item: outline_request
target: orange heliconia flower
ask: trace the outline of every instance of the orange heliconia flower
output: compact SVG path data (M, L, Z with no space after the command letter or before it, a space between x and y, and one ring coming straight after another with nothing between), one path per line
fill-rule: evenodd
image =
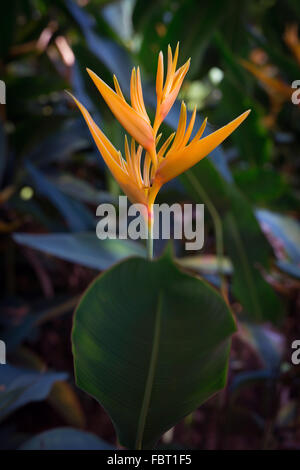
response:
M298 33L298 26L297 24L287 25L284 35L284 38L285 42L290 49L294 56L298 64L300 65L300 41Z
M131 105L126 102L116 77L113 77L114 81L115 91L106 84L93 72L88 70L89 74L112 112L125 129L132 136L130 143L125 135L125 158L112 144L95 123L86 108L74 97L73 98L82 113L97 146L110 171L132 203L144 204L148 217L151 222L152 207L158 192L162 185L194 165L208 154L228 137L244 120L251 110L245 112L230 123L207 136L201 139L206 125L206 119L202 124L195 136L190 140L196 116L196 108L193 113L187 125L186 105L182 103L177 133L172 133L158 149L158 144L163 134L157 135L160 125L172 107L177 97L184 78L189 68L190 59L181 67L176 70L179 49L178 44L173 57L170 45L168 49L168 61L165 81L164 74L163 53L159 53L156 83L157 106L155 118L152 126L146 110L144 102L139 68L132 70L130 89Z
M260 81L268 93L275 96L284 101L292 99L290 98L294 90L292 89L290 85L286 83L282 80L272 75L273 71L273 67L267 65L260 67L246 60L242 59L241 58L240 63Z

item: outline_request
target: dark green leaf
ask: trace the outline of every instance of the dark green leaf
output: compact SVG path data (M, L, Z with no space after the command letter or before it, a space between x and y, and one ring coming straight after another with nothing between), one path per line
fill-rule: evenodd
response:
M85 231L95 226L94 219L89 211L85 207L85 206L78 201L76 201L63 194L59 189L55 187L45 175L28 161L26 163L26 167L38 192L49 199L63 215L71 230L75 232Z
M97 399L109 413L117 430L120 443L129 448L152 447L162 434L225 385L231 334L235 331L234 320L226 304L217 292L206 283L179 270L166 254L162 259L152 262L137 258L133 258L119 264L102 275L90 286L76 310L73 332L73 347L77 385Z
M270 320L276 322L282 317L283 311L281 303L271 287L264 279L262 273L269 268L269 261L272 251L261 231L258 223L251 207L241 192L232 184L228 184L220 175L207 158L182 175L181 178L187 189L196 202L201 202L205 204L210 201L218 212L222 221L225 250L228 254L234 266L233 285L233 291L237 298L242 304L248 317L256 321Z

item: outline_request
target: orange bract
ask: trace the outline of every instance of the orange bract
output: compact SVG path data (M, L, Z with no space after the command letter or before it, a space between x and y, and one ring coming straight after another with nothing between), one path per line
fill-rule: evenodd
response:
M152 208L156 195L163 184L182 173L202 159L228 137L243 121L249 114L249 110L222 128L201 139L206 125L206 119L202 124L192 140L190 140L196 117L196 108L187 126L187 116L186 105L182 103L181 111L177 131L168 137L162 145L157 149L162 134L157 135L160 125L172 107L177 97L184 78L189 68L190 58L183 66L176 70L179 48L178 44L173 57L170 45L168 49L168 61L165 81L164 74L163 53L159 53L156 83L157 106L154 122L152 126L145 107L143 96L140 71L139 67L132 70L130 89L131 105L126 102L116 77L113 77L114 81L115 91L108 86L93 72L88 70L89 74L112 112L132 138L130 143L125 135L125 158L115 148L95 123L86 109L77 99L73 97L83 116L98 148L110 171L132 203L140 203L146 206L148 216L152 215Z

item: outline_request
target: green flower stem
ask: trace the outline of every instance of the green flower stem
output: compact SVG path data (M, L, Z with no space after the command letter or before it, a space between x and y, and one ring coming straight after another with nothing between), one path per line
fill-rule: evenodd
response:
M153 258L153 222L152 219L148 225L148 229L147 248L147 256L149 260L152 260ZM151 213L151 218L153 214L154 213Z

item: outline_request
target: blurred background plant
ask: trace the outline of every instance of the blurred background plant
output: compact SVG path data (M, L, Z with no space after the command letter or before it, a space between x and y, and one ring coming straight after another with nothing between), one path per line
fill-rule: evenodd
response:
M182 62L192 57L191 67L180 96L190 109L197 106L201 122L206 115L216 128L251 107L252 112L243 126L220 148L161 192L158 202L195 201L206 205L205 244L202 252L185 255L183 242L175 245L178 262L186 269L199 274L228 295L240 329L234 336L228 387L165 435L161 446L208 449L300 448L300 368L291 364L291 342L299 338L300 234L299 220L300 107L291 102L292 82L300 78L300 44L297 29L300 18L299 2L268 0L246 2L213 0L209 2L164 0L148 2L140 0L103 1L99 0L11 0L1 5L0 28L0 78L6 84L6 105L0 104L0 177L1 287L0 338L6 342L9 365L0 365L0 446L4 448L73 448L105 448L115 444L114 430L106 414L93 399L78 390L74 385L70 336L72 313L82 292L94 277L117 261L133 254L144 256L144 247L137 243L121 240L99 241L95 234L95 209L100 202L116 202L119 191L93 145L83 120L63 90L70 89L89 110L106 135L119 147L123 139L121 129L90 82L85 68L89 67L111 85L114 72L128 98L131 65L141 66L145 102L152 118L155 104L154 82L157 54L180 41ZM180 106L178 101L166 120L165 132L177 127ZM162 252L163 242L156 242L156 255Z

